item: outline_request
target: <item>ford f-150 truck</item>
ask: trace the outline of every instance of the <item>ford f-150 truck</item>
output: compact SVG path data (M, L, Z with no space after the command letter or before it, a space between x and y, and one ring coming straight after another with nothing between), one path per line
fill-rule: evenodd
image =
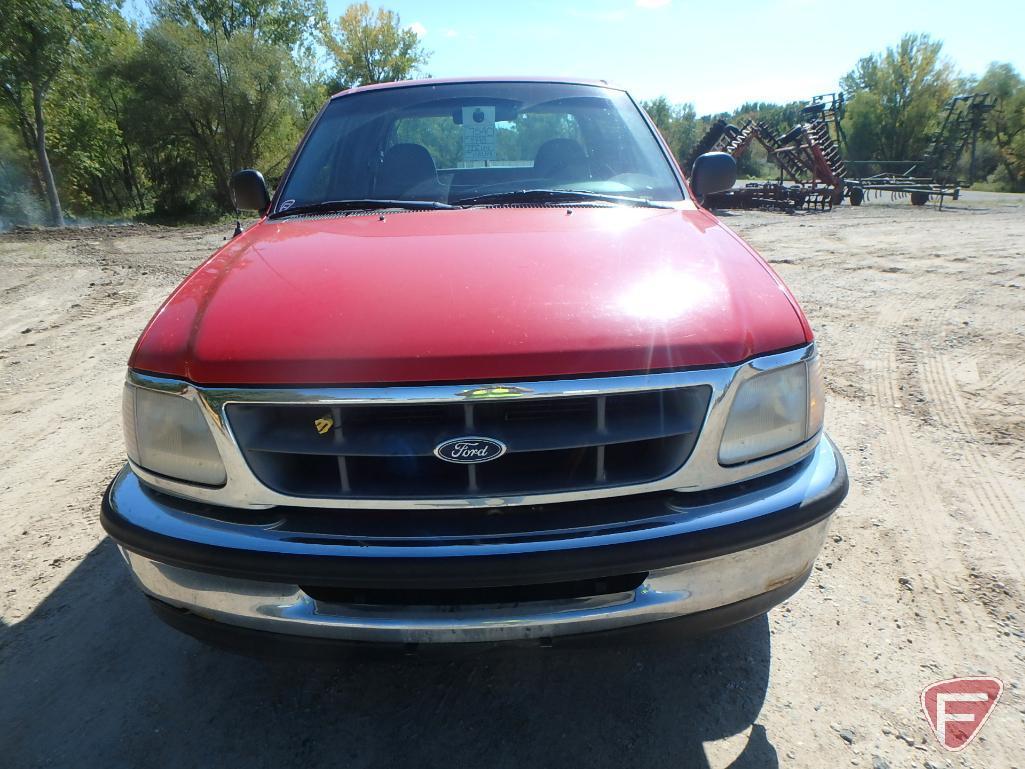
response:
M233 180L236 203L261 215L184 280L152 318L131 354L122 403L128 461L102 499L102 522L158 615L175 627L212 642L257 647L337 648L338 642L419 643L539 640L639 626L705 631L759 615L794 593L805 581L848 484L843 459L823 431L823 378L811 328L794 298L764 260L701 205L703 195L732 187L737 172L730 156L715 152L699 157L686 181L651 121L626 92L601 82L493 78L413 81L354 88L332 97L313 122L271 198L259 172L244 169Z

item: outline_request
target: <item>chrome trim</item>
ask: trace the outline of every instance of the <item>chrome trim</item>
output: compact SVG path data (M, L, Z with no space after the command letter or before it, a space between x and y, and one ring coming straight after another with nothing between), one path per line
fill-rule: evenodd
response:
M345 527L341 532L327 519L320 534L312 535L306 528L296 531L286 510L272 510L252 516L251 522L233 510L231 520L210 516L172 497L150 491L128 467L123 468L110 487L109 502L113 517L129 528L142 529L160 539L242 552L305 556L375 559L415 552L418 558L487 557L604 547L672 537L745 522L797 507L828 492L841 470L832 442L824 436L815 451L796 468L752 489L740 489L722 498L698 503L684 495L667 494L657 511L605 523L586 523L583 528L567 527L551 520L520 532L507 531L491 536L468 532L465 537L445 532L377 536Z
M403 606L339 605L314 600L296 585L261 582L213 575L174 567L122 549L135 579L144 592L164 602L214 621L258 630L302 636L378 642L429 643L488 642L550 637L612 629L677 617L724 606L797 582L811 567L824 539L830 522L829 518L794 534L750 549L684 565L651 571L647 579L636 590L595 597L475 606Z
M673 489L695 491L716 488L763 475L795 463L813 451L822 433L789 450L740 465L722 466L718 459L719 446L728 413L740 384L756 374L814 358L817 353L814 343L798 349L760 357L735 366L637 375L510 383L506 386L517 390L516 399L543 398L624 393L705 385L713 389L703 426L689 459L678 471L658 481L635 485L522 496L410 500L371 498L346 499L301 497L280 494L261 483L249 468L229 424L224 407L232 403L299 404L303 405L400 404L467 402L478 391L494 389L496 385L467 383L415 386L330 388L280 387L251 388L201 387L178 380L152 376L129 370L126 381L135 386L179 394L196 402L209 424L228 476L225 485L216 488L204 487L154 474L130 461L131 468L147 485L181 497L228 507L259 509L280 505L377 509L484 507L550 503L612 497Z

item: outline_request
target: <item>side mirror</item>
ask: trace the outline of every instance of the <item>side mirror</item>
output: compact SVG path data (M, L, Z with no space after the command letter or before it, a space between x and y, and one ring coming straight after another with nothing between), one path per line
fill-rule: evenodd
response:
M263 175L258 171L251 169L244 169L234 174L232 178L231 187L235 204L238 209L258 211L262 216L270 206L270 196Z
M708 194L725 191L731 189L737 180L737 169L736 162L732 156L724 152L710 152L700 155L694 162L690 177L690 185L697 198L702 201Z

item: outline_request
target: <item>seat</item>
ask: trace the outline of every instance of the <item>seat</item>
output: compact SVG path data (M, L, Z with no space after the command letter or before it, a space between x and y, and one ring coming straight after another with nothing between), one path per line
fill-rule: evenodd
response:
M382 199L413 199L440 200L442 191L435 163L429 151L421 145L412 143L399 143L388 149L385 153L376 179L375 196Z
M558 182L582 181L590 178L589 162L586 152L577 141L565 138L557 138L546 141L539 147L534 160L534 168L535 176Z

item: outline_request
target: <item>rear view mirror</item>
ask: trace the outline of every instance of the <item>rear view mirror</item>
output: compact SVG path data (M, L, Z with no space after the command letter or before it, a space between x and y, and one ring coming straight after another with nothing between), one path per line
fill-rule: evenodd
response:
M732 188L736 181L737 175L737 167L734 158L726 152L711 152L700 155L694 162L690 177L690 185L696 197L701 201L709 194L728 190Z
M265 180L260 172L252 169L244 169L234 174L231 185L235 205L238 209L258 211L262 215L267 211L270 205L270 197Z

